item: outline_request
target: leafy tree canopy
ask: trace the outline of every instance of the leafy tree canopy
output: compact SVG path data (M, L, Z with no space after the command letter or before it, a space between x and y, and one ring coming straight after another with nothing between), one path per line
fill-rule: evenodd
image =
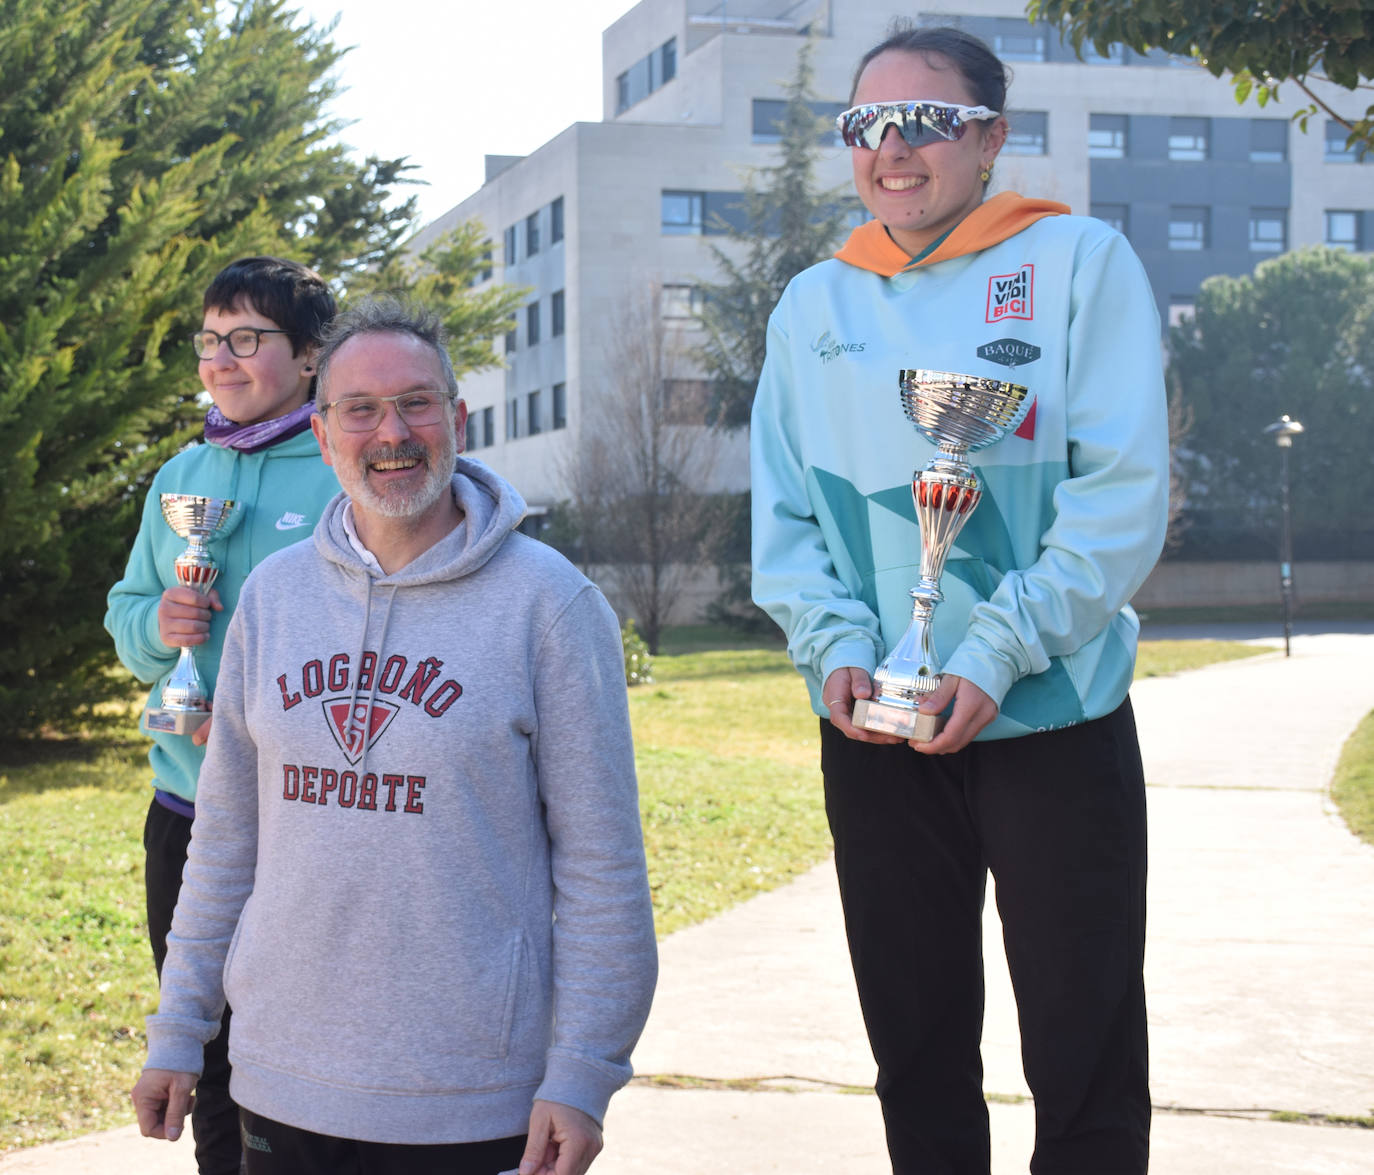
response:
M280 0L0 0L0 469L0 737L68 723L111 692L112 645L102 626L106 591L121 573L138 521L138 508L154 470L197 433L204 408L187 337L198 323L202 292L215 272L235 257L269 252L310 263L340 288L364 283L363 272L394 263L414 213L413 202L394 199L408 169L404 159L350 159L327 112L340 51ZM464 247L456 258L426 260L455 291L467 288ZM495 359L479 343L463 362L477 366ZM465 325L479 334L497 326L480 315Z
M1369 503L1374 500L1374 465L1368 442L1374 431L1374 257L1314 246L1261 263L1250 277L1211 277L1200 288L1194 319L1171 331L1171 375L1193 417L1182 455L1188 477L1188 511L1197 524L1184 533L1185 544L1237 554L1265 554L1275 532L1279 498L1279 465L1274 439L1263 431L1285 413L1305 425L1292 448L1293 513L1299 552L1311 557L1374 556L1374 530Z
M1057 25L1079 52L1086 41L1103 54L1111 44L1123 43L1142 53L1154 48L1197 58L1215 77L1229 71L1235 75L1237 101L1244 101L1253 91L1262 105L1278 95L1278 84L1291 79L1313 102L1296 116L1301 125L1319 107L1350 128L1355 141L1374 146L1374 105L1368 106L1362 119L1353 122L1328 109L1308 85L1310 79L1322 78L1352 91L1374 77L1374 7L1366 0L1260 0L1248 4L1225 0L1029 0L1027 15Z

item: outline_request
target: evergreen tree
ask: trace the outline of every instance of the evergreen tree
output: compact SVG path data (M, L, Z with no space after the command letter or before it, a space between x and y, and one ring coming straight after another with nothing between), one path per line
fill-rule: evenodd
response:
M786 88L787 99L777 162L746 174L742 196L746 225L728 228L726 246L711 249L725 280L704 285L703 323L708 336L701 355L716 392L717 423L732 429L747 424L764 358L768 317L794 275L829 256L837 245L846 220L844 189L821 190L816 184L816 162L823 139L833 133L833 128L814 112L812 42L808 39L799 51L795 73Z
M816 163L822 143L834 135L832 124L816 114L812 61L813 42L808 38L799 51L795 71L788 84L777 161L746 174L742 196L745 225L728 229L726 246L711 248L724 280L704 285L703 325L708 337L699 354L714 391L714 420L718 426L730 429L747 426L765 356L768 319L789 281L801 271L829 257L840 242L851 200L845 188L820 189L816 177ZM771 628L771 621L749 601L748 528L749 496L744 494L716 501L715 558L725 590L709 609L712 620L752 630Z
M0 369L0 736L68 725L111 691L112 645L102 626L106 591L122 572L151 474L198 432L203 408L187 336L199 323L201 292L216 271L236 256L270 252L303 260L334 281L394 257L414 212L413 201L396 204L392 189L406 180L404 160L349 160L325 111L334 89L328 75L341 56L320 29L292 27L297 15L279 0L249 0L227 9L211 0L0 0Z
M1374 558L1374 465L1368 449L1374 425L1374 257L1314 246L1261 263L1251 276L1209 278L1200 288L1195 317L1171 331L1171 378L1192 417L1192 427L1180 447L1188 487L1185 547L1204 555L1268 557L1277 536L1280 492L1278 454L1266 427L1286 414L1305 425L1291 451L1293 529L1300 558Z
M403 253L349 280L349 294L390 294L408 297L441 312L448 335L448 349L457 376L498 366L503 362L494 349L495 340L515 325L515 314L529 296L529 288L496 284L477 289L491 274L491 243L482 224L468 220L436 240L419 254Z

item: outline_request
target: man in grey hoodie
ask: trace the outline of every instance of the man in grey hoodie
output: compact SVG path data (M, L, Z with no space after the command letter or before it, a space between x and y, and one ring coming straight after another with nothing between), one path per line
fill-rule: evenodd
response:
M617 623L600 592L555 551L515 531L525 505L513 488L479 463L460 457L466 414L435 317L377 301L336 318L319 355L316 436L342 487L309 541L269 556L247 581L227 634L191 849L171 933L158 1014L148 1017L149 1061L133 1094L143 1134L175 1139L226 997L236 1010L231 1057L249 1175L358 1172L582 1175L601 1147L600 1125L610 1096L630 1078L629 1056L647 1016L657 967Z

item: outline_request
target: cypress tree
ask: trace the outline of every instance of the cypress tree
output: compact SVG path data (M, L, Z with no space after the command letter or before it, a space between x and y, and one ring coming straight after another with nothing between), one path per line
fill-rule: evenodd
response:
M273 253L302 260L338 283L395 258L414 212L414 201L396 202L393 189L406 181L404 160L350 160L326 111L340 54L324 29L303 25L281 0L248 0L228 9L209 0L0 0L0 371L0 737L74 725L112 691L113 648L102 624L107 590L122 573L148 483L158 467L199 432L204 406L187 337L199 323L201 293L215 272L238 255Z

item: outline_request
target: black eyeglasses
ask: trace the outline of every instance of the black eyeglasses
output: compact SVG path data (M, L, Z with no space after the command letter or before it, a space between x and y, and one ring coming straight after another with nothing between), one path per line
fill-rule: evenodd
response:
M193 348L199 360L207 360L214 357L221 343L227 343L231 354L238 358L250 358L258 352L262 334L287 334L291 332L274 328L238 327L223 335L208 329L196 332L190 337Z

